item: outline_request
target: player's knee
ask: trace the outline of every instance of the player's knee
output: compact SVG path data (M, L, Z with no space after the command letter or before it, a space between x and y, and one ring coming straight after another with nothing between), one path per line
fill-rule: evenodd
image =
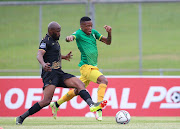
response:
M85 88L85 84L83 83L79 83L78 87L79 87L80 90L84 90Z
M100 83L108 85L108 80L105 78L103 78Z
M51 101L51 99L44 99L43 103L45 107L46 106L49 105Z
M108 85L108 81L102 74L99 78L98 76L97 83L100 84L102 84L100 83Z
M77 85L76 88L77 86L77 91L80 92L80 91L85 89L85 84L83 82L79 81L78 81Z
M77 91L79 94L80 91L85 89L85 84L77 78L74 78L71 82L70 86L78 90ZM76 92L75 93L76 95Z
M105 77L104 82L104 84L108 85L108 81Z

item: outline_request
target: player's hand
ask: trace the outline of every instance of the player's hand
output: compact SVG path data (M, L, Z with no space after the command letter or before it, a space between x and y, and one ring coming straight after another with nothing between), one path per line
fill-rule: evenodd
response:
M71 61L69 60L71 59L73 55L72 56L72 51L71 51L65 56L65 60Z
M53 71L52 70L50 66L50 63L46 63L42 65L43 69L47 72Z
M105 28L107 32L111 32L112 28L109 26L105 25L104 28Z
M67 36L66 38L66 42L69 42L74 40L74 36Z

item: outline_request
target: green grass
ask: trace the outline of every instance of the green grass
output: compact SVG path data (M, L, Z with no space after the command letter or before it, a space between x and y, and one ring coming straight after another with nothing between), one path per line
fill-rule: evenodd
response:
M138 29L138 4L97 4L95 7L95 19L96 21L95 26L98 31L105 36L107 36L107 34L103 27L104 25L108 25L112 26L112 44L109 46L97 41L99 53L98 66L101 69L139 69L139 46ZM147 3L149 4L142 4L142 23L143 31L142 29L143 40L142 38L143 46L143 69L170 69L172 68L179 69L180 59L179 57L180 53L179 49L180 33L180 29L178 28L180 21L179 13L180 14L179 7L180 3L159 3L153 4ZM0 16L4 18L0 18L0 33L1 37L0 48L0 69L39 69L39 65L36 57L39 41L39 6L0 6ZM64 39L68 35L79 29L79 19L85 15L85 5L46 5L41 9L43 10L42 25L42 37L47 33L47 26L50 21L58 21L62 27L61 37L60 41L62 54L66 54L71 50L73 53L73 59L69 62L63 60L63 69L78 69L78 64L80 59L80 55L75 42L70 43L66 43ZM105 73L109 75L117 74L124 75L137 75L139 72L134 72L124 73L120 72L118 73ZM179 75L180 72L165 72L165 75ZM0 73L0 75L25 75L18 73ZM143 75L159 75L159 72L150 73L145 71ZM39 73L24 73L27 75L32 74L36 75ZM74 74L79 75L79 72Z
M126 125L117 124L115 121L114 117L104 117L102 122L99 122L94 119L96 118L76 117L60 117L55 120L53 118L45 117L32 117L28 118L24 121L23 125L15 125L14 118L10 117L0 117L0 127L4 128L5 129L17 129L21 128L30 129L58 129L56 128L64 129L112 129L116 128L127 129L179 129L180 125L180 117L132 117L130 123Z

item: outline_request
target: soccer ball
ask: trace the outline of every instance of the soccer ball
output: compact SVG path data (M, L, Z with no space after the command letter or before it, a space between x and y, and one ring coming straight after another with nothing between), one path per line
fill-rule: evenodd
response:
M122 110L118 112L117 111L115 118L116 122L119 124L128 124L130 120L131 116L130 115L127 111L123 110Z
M179 103L180 101L180 93L178 92L173 92L171 96L171 100L175 103Z

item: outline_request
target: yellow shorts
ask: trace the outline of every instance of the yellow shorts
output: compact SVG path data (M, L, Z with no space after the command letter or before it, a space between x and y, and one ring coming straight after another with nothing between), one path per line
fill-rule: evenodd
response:
M87 87L91 81L96 83L99 76L104 75L99 71L98 67L97 67L90 65L84 64L86 65L81 66L80 68L80 72L81 74L80 79L85 85L85 87Z

